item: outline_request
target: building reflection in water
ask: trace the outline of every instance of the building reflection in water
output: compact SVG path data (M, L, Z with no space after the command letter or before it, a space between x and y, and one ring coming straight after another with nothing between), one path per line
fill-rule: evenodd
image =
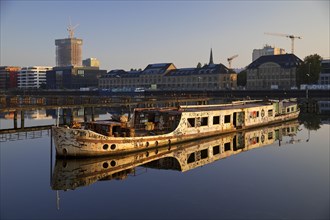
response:
M160 148L119 156L113 156L97 158L65 159L61 159L57 158L53 172L51 185L53 190L72 190L78 187L86 186L100 180L122 180L128 177L128 175L135 175L141 167L177 170L183 172L202 166L204 166L215 161L229 157L243 152L262 147L278 142L280 146L286 144L291 144L301 141L295 139L299 126L298 120L276 125L268 127L262 127L245 131L210 137L206 138ZM290 140L284 143L281 137L288 136Z

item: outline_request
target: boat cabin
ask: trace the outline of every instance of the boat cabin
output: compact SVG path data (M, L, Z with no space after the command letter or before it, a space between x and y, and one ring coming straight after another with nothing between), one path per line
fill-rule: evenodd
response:
M155 134L163 134L168 133L175 130L179 124L182 112L177 108L140 108L139 109L135 109L133 119L134 128L136 133L142 132L146 132L150 134L154 133Z
M85 128L86 129L91 130L95 132L106 136L113 137L125 137L134 136L134 130L128 128L126 123L119 122L107 120L102 120L104 121L95 121L86 123Z

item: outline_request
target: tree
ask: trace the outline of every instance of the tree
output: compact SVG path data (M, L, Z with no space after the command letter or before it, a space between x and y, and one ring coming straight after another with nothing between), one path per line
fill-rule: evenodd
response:
M319 75L321 71L321 64L322 58L321 56L317 54L313 54L305 57L303 63L298 67L297 72L297 83L298 87L300 84L310 84L317 83L318 79L319 79Z
M242 87L246 86L247 78L247 70L245 70L241 71L241 72L237 74L237 86L244 86Z
M321 119L321 118L316 116L315 114L311 114L305 113L306 114L301 114L299 117L300 124L303 124L306 129L312 130L316 130L320 129Z
M202 68L202 64L199 62L198 61L197 68Z

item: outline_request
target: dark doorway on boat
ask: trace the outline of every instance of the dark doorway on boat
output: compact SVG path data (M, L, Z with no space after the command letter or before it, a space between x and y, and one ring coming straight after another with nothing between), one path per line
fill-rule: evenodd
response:
M244 145L241 143L239 142L242 142L241 137L242 136L238 136L238 138L236 134L233 139L233 150L236 151L242 149L244 149Z
M233 124L235 128L240 129L242 128L244 121L244 112L234 112L233 115Z
M236 129L237 126L237 112L234 112L233 117L233 124Z
M237 141L236 143L237 139L236 134L233 139L233 150L236 151L237 151ZM236 113L233 114L236 115Z

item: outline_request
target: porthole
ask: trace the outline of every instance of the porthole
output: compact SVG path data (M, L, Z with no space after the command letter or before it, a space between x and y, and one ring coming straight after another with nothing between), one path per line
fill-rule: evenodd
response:
M147 150L146 155L147 158L149 156L149 152Z
M149 147L149 142L146 142L146 147Z
M106 150L110 147L109 146L108 144L104 144L103 147L104 150Z
M155 152L155 154L158 154L158 149L156 149Z
M116 149L116 145L114 144L113 144L110 146L111 150L115 150Z
M110 163L110 164L112 167L116 166L116 163L113 159Z
M157 148L158 144L158 141L155 141L155 145Z
M105 169L109 167L109 164L106 162L103 163L103 168L105 168Z
M65 147L63 150L63 154L65 157L68 153L67 149Z

